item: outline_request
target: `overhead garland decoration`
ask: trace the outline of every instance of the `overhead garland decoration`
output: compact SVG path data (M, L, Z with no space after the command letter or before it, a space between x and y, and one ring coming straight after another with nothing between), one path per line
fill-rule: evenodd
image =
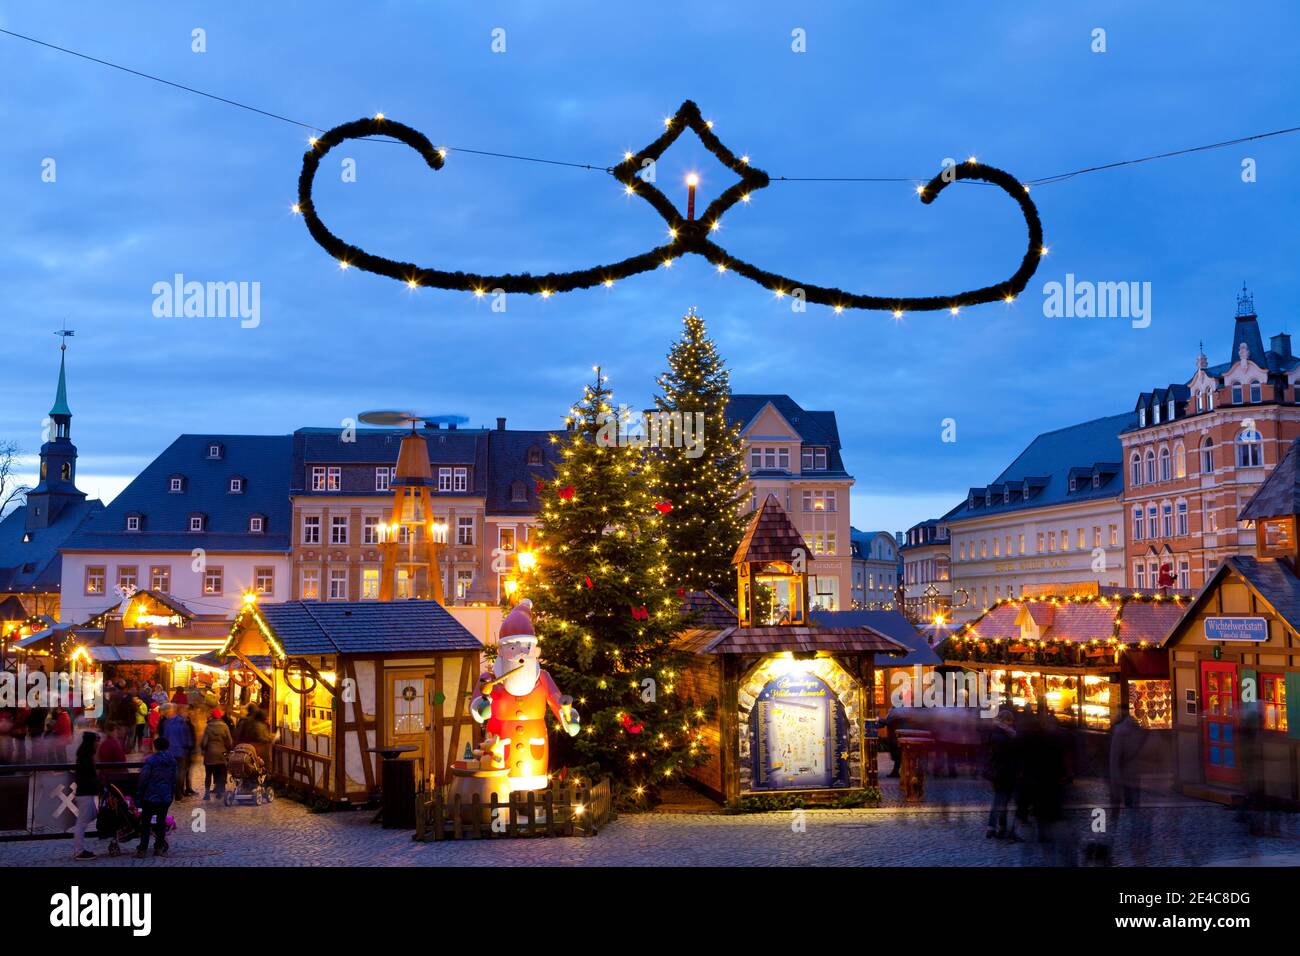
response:
M1017 270L1006 280L977 290L923 297L868 295L807 283L765 270L734 256L708 238L725 212L771 182L769 174L751 165L747 157L737 157L720 141L693 101L688 100L665 123L665 132L639 152L626 154L622 162L608 170L629 192L643 196L668 224L670 241L644 253L598 267L562 273L488 275L433 269L374 255L333 235L317 215L311 191L320 162L331 149L347 140L380 135L389 136L415 149L434 171L442 169L446 152L438 149L419 131L380 115L343 124L310 141L299 177L297 206L314 240L344 267L353 267L402 281L410 285L466 291L479 295L496 292L549 295L603 285L664 266L687 253L701 255L723 272L729 270L761 284L778 296L800 294L808 302L844 309L890 310L897 314L907 311L957 310L962 307L1014 298L1026 287L1045 252L1042 225L1026 186L1009 173L973 160L949 167L917 190L921 203L928 205L952 183L963 180L981 181L997 186L1015 200L1025 218L1029 244ZM693 183L689 213L685 217L655 185L639 178L645 161L656 161L687 128L693 130L706 148L741 179L712 201L699 218L693 217Z

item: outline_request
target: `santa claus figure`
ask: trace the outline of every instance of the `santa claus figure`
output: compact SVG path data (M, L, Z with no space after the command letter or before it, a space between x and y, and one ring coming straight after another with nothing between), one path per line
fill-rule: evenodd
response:
M508 771L511 792L544 789L548 783L548 741L545 715L548 708L570 736L579 733L580 725L570 697L561 695L553 679L540 665L540 651L531 618L532 601L524 598L501 622L496 658L491 672L480 676L479 694L471 703L471 715L491 734L496 736Z

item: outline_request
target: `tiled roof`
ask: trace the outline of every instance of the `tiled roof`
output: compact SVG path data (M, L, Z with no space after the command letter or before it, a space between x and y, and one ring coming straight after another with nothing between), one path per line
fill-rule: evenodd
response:
M1300 446L1300 438L1292 443L1276 466L1248 501L1239 514L1239 520L1244 520L1295 515L1300 515L1300 455L1297 451Z
M735 626L738 622L738 610L713 590L687 591L678 612L683 616L692 615L691 623L699 628L717 630Z
M995 486L1011 485L1013 493L1029 481L1032 491L1028 502L1014 493L1009 504L998 500L991 504L978 503L971 509L969 500L958 505L943 518L950 523L967 519L1077 501L1119 496L1122 491L1122 478L1115 464L1122 461L1121 432L1136 422L1136 413L1126 412L1039 434L991 484ZM1078 466L1090 468L1102 464L1103 479L1099 488L1094 489L1089 482L1080 483L1074 492L1069 491L1069 475L1071 468ZM971 492L981 492L985 489L975 488Z
M333 654L378 654L394 652L457 651L478 651L482 644L437 601L399 600L395 601L321 602L295 601L257 606L256 611L271 629L276 639L290 657Z
M909 653L901 657L891 657L884 664L889 667L898 667L918 665L933 666L941 664L942 660L925 639L900 611L892 610L847 610L834 612L818 611L811 614L814 624L830 629L867 628L882 634L907 648Z
M550 481L560 457L559 444L550 441L553 434L563 441L566 433L562 431L497 429L487 431L488 465L486 476L486 513L490 515L535 514L541 509L536 487L537 481ZM542 464L529 465L529 454L532 449L540 451ZM524 496L524 501L516 501L513 492L519 482Z
M1164 641L1182 614L1184 605L1168 600L1116 598L1107 600L1044 602L1002 602L970 623L972 634L987 640L1019 640L1022 630L1017 622L1022 613L1029 615L1039 627L1039 635L1042 640L1081 643L1110 640L1116 637L1124 644L1159 644Z
M1119 620L1119 640L1126 644L1136 644L1142 642L1159 645L1165 641L1183 613L1183 605L1173 602L1159 602L1125 601Z
M751 519L733 559L733 564L746 563L791 562L797 549L810 554L809 548L773 494L769 494L763 501Z
M1300 634L1300 581L1286 562L1273 558L1257 558L1249 556L1231 555L1224 558L1185 611L1178 623L1180 632L1183 624L1191 620L1224 575L1234 572L1244 579L1253 590L1268 603L1296 634Z
M69 501L51 526L26 531L26 505L13 509L0 523L0 592L51 593L59 590L61 578L61 557L58 549L103 511L104 506L98 499L86 500ZM23 541L28 534L31 540Z
M731 627L717 633L710 641L695 640L695 653L710 654L762 654L789 651L874 652L903 656L910 651L907 646L890 638L871 627L838 627L767 626L752 628Z
M289 467L292 437L285 435L181 435L137 476L91 524L72 536L63 546L68 550L122 552L181 551L203 548L210 552L288 552L290 545ZM265 533L249 533L249 518L257 513L265 517ZM189 517L194 514L205 515L205 532L188 532ZM126 532L126 517L132 514L142 515L143 527L139 532ZM180 475L184 482L181 493L169 492L169 478ZM229 484L232 477L243 477L243 493L230 493ZM213 443L222 445L221 458L208 458L208 446Z
M372 464L377 467L396 464L401 441L409 433L409 429L361 428L346 434L339 428L305 427L293 433L293 462L290 475L291 493L295 495L375 495L391 499L390 491L376 491L373 472L344 469L341 492L312 492L307 478L310 465ZM458 496L481 496L485 494L486 456L485 429L420 428L417 433L424 438L432 467L462 465L471 468L471 484L468 491L453 493ZM436 487L430 490L436 497L439 493Z
M835 413L831 411L809 411L804 409L786 394L773 393L769 394L733 394L728 403L726 414L729 422L743 429L770 403L786 420L797 433L804 444L828 447L827 471L818 471L818 476L837 477L845 474Z

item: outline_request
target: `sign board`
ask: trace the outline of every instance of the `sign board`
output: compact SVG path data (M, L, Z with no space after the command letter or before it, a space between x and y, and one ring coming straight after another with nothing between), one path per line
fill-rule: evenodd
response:
M798 673L780 676L769 682L760 693L751 712L751 749L753 777L754 790L815 789L846 786L848 782L847 748L847 728L843 708L828 684L815 675Z
M1208 617L1203 621L1206 640L1217 641L1233 641L1264 642L1268 640L1269 632L1267 619L1260 617Z

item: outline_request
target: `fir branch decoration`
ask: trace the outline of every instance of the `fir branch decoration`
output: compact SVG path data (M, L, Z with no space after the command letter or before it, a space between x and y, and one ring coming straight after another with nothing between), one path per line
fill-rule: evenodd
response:
M720 270L732 271L781 295L801 295L805 301L841 309L886 310L894 312L947 310L1013 298L1025 289L1045 252L1042 224L1027 187L1009 173L973 160L949 167L917 190L922 204L929 205L952 183L964 180L981 181L998 187L1016 201L1026 222L1029 244L1017 270L1008 279L976 290L922 297L872 295L806 283L766 270L733 256L707 237L734 204L770 184L772 177L735 154L718 138L693 101L687 100L666 123L665 131L648 146L607 170L629 190L645 198L669 225L671 241L621 261L575 271L534 276L530 273L480 274L433 269L374 255L335 236L321 221L313 202L312 187L321 161L330 150L346 140L380 135L392 137L416 150L434 171L443 168L444 156L420 131L382 116L360 119L340 125L313 140L304 157L298 185L298 207L314 240L340 263L410 284L485 294L496 292L549 295L604 285L656 269L686 254L701 255ZM690 128L713 155L741 178L713 200L698 219L687 219L655 185L639 178L645 161L656 161L685 130Z

